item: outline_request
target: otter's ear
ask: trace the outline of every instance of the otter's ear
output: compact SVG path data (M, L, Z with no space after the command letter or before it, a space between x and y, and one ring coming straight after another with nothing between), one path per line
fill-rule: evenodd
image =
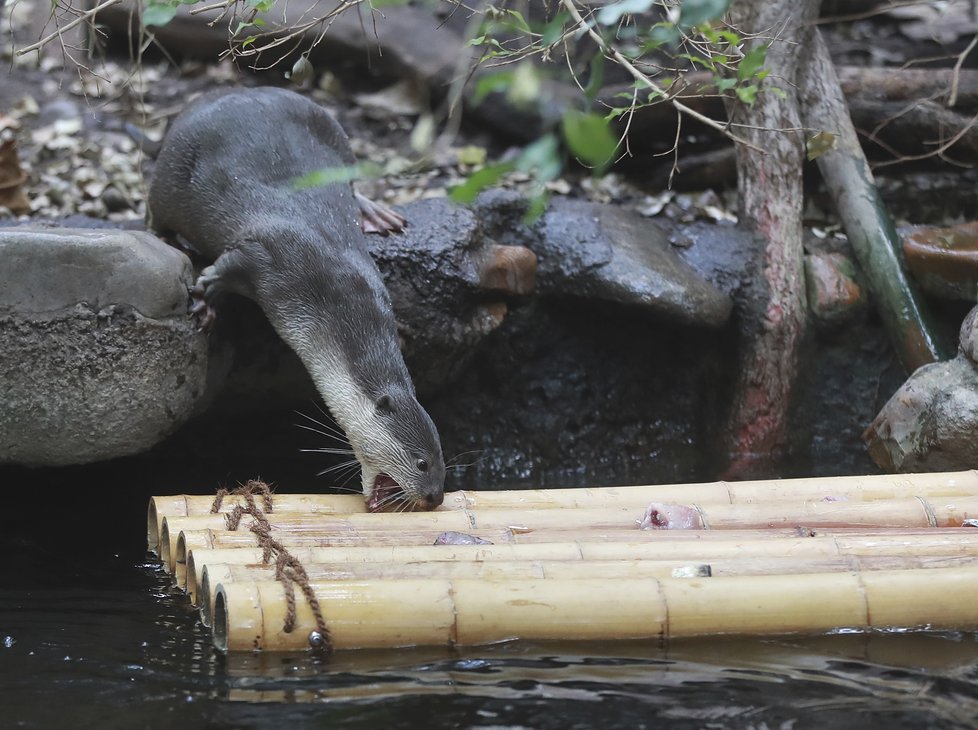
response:
M384 394L376 399L375 406L380 413L389 414L393 413L394 407L394 402L392 397L388 394Z

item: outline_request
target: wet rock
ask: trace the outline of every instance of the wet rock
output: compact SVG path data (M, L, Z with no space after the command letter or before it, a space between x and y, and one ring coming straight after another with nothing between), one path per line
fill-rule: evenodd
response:
M973 363L963 356L949 361L936 363L919 368L889 400L863 435L873 461L884 470L892 472L955 470L976 468L975 445L978 441L978 372Z
M915 230L904 238L903 246L909 268L924 290L939 297L969 301L978 301L978 221L945 228L925 228Z
M959 344L961 353L978 367L978 306L970 311L963 321L959 333Z
M519 195L505 191L489 191L478 198L476 209L490 235L503 242L526 246L538 256L537 287L541 295L567 295L610 302L643 309L680 324L719 326L729 320L733 300L699 274L676 253L665 230L646 218L618 207L567 199L555 199L540 221L531 227L521 223L526 203Z
M103 460L146 450L167 436L192 415L204 393L208 359L206 340L197 333L186 310L191 271L189 259L146 233L71 229L57 230L26 226L0 229L0 375L4 384L3 407L0 411L0 462L34 465L65 465Z
M865 308L866 301L856 277L856 264L852 259L841 253L833 252L818 252L805 256L804 262L809 311L818 321L828 324L838 324L850 318L857 312Z
M419 390L432 390L454 380L476 351L478 343L502 322L508 310L508 302L530 294L534 287L536 256L526 247L500 245L484 236L473 211L443 199L427 199L404 206L401 210L408 220L408 226L402 234L387 237L371 236L367 238L372 254L384 276L394 307L405 356Z

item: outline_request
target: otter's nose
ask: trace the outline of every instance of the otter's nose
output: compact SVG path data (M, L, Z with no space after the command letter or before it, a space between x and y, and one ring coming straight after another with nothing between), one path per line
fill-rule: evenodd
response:
M428 494L425 498L425 505L426 509L433 509L441 505L444 499L444 493L440 491L436 494Z

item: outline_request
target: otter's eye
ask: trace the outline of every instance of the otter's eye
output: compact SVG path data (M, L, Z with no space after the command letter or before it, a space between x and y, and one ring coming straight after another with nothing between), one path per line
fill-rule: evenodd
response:
M427 472L429 468L428 462L424 459L417 459L416 465L419 471L423 472Z
M389 394L384 394L377 399L375 404L378 411L389 414L393 412L394 406L393 398Z

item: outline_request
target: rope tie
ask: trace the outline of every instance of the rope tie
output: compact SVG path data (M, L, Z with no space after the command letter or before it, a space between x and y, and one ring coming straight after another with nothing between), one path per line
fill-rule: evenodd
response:
M228 531L237 531L244 515L252 516L252 522L248 529L255 534L258 544L263 550L262 563L275 565L275 577L283 586L287 608L283 629L284 633L290 633L296 628L296 607L295 586L298 585L313 614L317 629L310 633L309 642L313 649L328 654L333 650L331 635L324 619L319 601L312 588L307 573L299 560L272 536L272 528L265 513L272 513L272 492L269 486L262 481L253 480L230 492L223 488L218 491L211 512L217 514L226 496L242 496L244 504L238 504L224 516ZM255 499L256 493L262 496L264 509L258 505Z

